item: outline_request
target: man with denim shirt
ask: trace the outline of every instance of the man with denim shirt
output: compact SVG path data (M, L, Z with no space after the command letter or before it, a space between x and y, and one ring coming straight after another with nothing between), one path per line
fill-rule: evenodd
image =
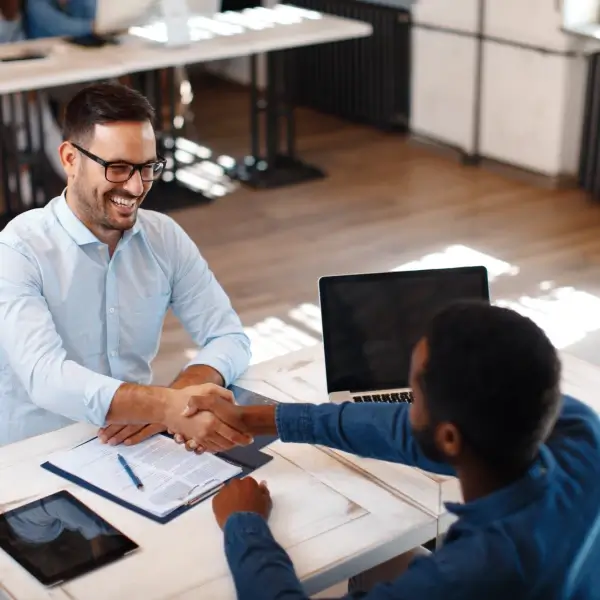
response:
M153 108L141 94L120 84L91 84L77 93L67 106L60 156L67 178L67 189L43 208L27 211L11 221L0 234L0 445L22 440L80 421L97 425L102 442L134 444L186 420L181 415L190 397L189 386L199 386L194 391L208 410L215 399L223 399L232 411L218 419L205 409L189 427L187 434L216 451L250 441L233 411L231 391L224 389L249 366L250 343L229 300L194 243L177 223L166 215L140 208L154 181L161 176L165 161L157 155ZM171 308L199 348L196 355L169 388L153 386L151 363L157 353L164 317Z
M543 332L531 320L506 309L475 303L453 305L438 315L414 350L411 371L414 405L345 404L337 405L282 404L276 407L250 407L241 409L248 434L279 434L282 441L319 444L370 457L412 465L435 473L459 476L465 504L447 504L448 510L459 518L448 531L443 547L427 557L415 558L404 572L371 587L359 585L374 578L377 568L350 581L350 597L374 600L556 600L588 600L600 596L600 421L586 405L559 393L560 365L557 353ZM274 540L267 524L271 504L267 487L249 478L230 483L214 498L213 507L217 521L224 531L226 554L240 600L307 599L286 552Z

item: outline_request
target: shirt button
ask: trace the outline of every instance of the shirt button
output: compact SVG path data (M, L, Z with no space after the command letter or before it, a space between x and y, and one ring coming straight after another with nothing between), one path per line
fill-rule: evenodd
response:
M109 311L112 315L115 311L115 309L111 307L109 310Z
M111 352L111 356L114 357L118 356L117 355L117 351L115 350L114 350Z

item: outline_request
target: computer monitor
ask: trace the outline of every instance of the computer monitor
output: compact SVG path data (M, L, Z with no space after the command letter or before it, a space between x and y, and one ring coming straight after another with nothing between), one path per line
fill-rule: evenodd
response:
M141 25L146 23L154 8L157 4L156 0L97 0L96 16L94 30L97 35L106 35L125 30L134 25Z

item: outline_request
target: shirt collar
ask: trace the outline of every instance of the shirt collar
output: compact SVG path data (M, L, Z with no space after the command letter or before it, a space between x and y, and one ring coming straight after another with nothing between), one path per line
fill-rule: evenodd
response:
M76 243L80 246L93 243L97 244L101 242L97 238L73 212L67 203L66 198L66 189L57 199L54 209L56 217L62 226ZM141 226L138 218L132 229L125 232L121 241L123 243L127 242L129 238L141 231Z
M445 503L447 510L462 519L474 525L481 526L505 517L536 500L546 489L556 465L553 455L546 446L541 446L538 458L521 478L501 489L491 494L468 503Z

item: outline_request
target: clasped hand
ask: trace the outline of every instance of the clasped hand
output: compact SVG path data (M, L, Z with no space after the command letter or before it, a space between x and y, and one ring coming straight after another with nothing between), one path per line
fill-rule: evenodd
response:
M166 400L166 410L163 423L140 425L110 425L100 430L99 436L102 441L111 445L125 444L130 445L136 444L156 434L166 430L174 434L177 442L186 444L186 448L200 453L204 451L215 452L226 451L237 445L247 445L253 441L251 436L247 434L246 429L241 417L241 411L235 404L232 392L211 382L187 387L179 390L165 388Z
M203 384L185 388L180 391L187 395L186 404L182 411L180 406L178 412L173 411L168 427L169 432L175 434L175 441L186 444L186 448L200 453L205 451L214 452L224 451L238 445L247 445L253 441L252 437L248 433L242 418L240 409L235 404L232 392L220 386L213 384Z

